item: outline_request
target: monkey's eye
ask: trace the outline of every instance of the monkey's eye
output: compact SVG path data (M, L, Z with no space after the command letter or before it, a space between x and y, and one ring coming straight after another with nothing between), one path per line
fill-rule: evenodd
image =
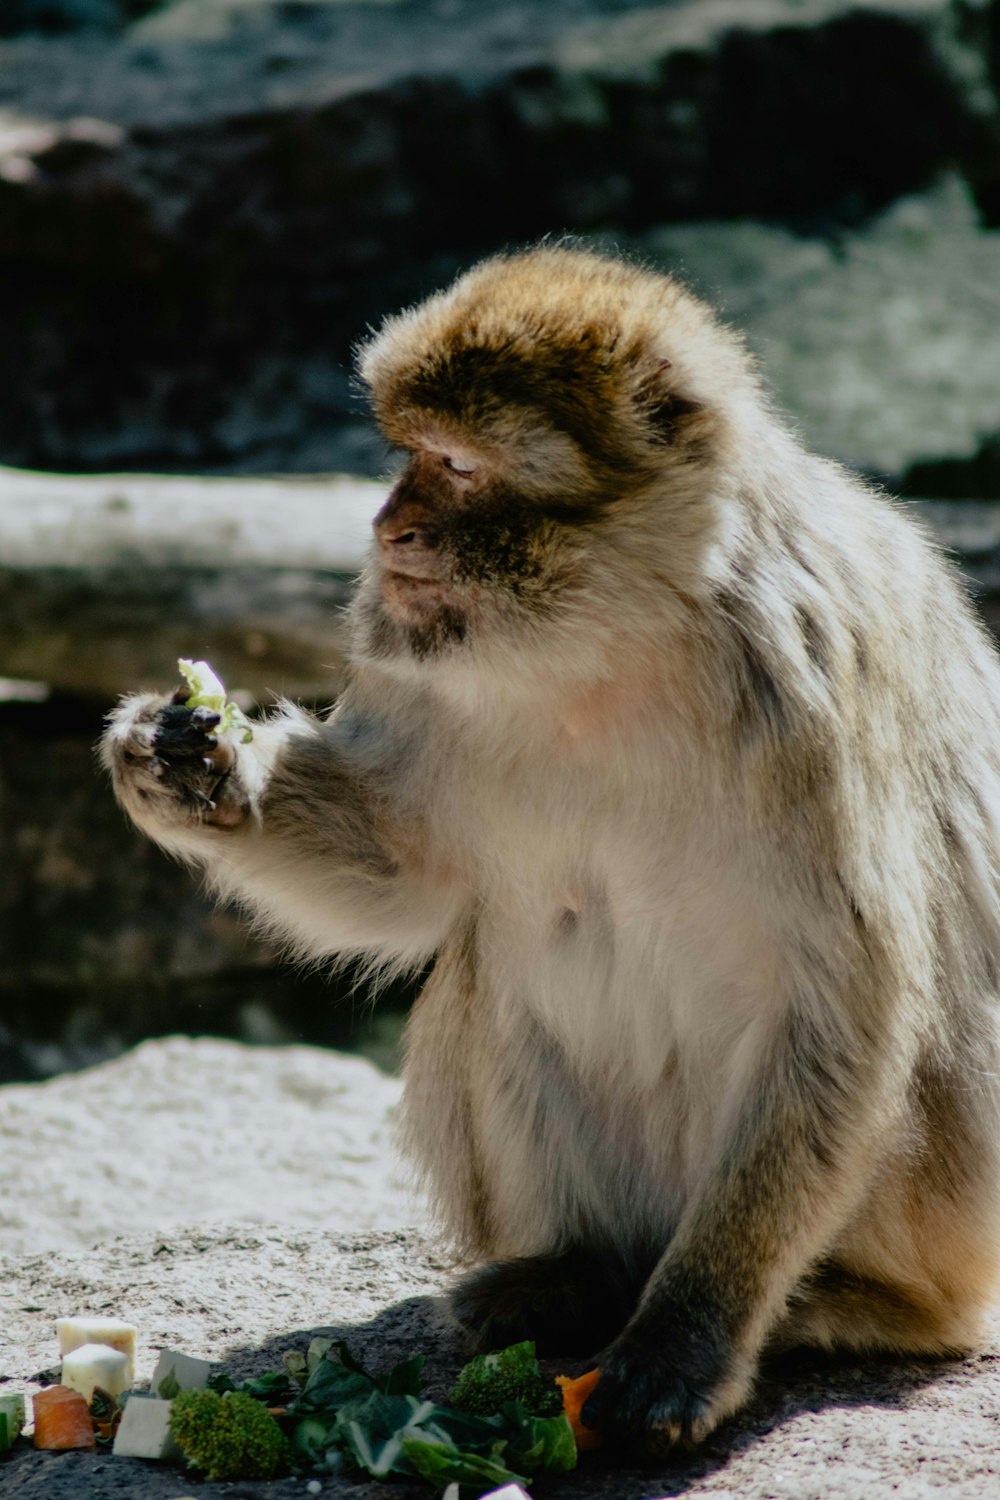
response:
M442 462L444 467L455 474L465 477L469 477L476 472L476 466L463 459L464 460L455 459L448 455L442 455Z

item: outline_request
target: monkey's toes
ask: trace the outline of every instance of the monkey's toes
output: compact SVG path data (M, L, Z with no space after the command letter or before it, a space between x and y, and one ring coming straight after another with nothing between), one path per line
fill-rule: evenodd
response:
M627 1332L597 1359L602 1375L580 1413L585 1426L600 1427L611 1439L641 1444L648 1452L659 1455L678 1445L688 1446L700 1442L747 1397L748 1379L736 1380L723 1338L717 1334L689 1341L651 1338L646 1330L642 1335Z

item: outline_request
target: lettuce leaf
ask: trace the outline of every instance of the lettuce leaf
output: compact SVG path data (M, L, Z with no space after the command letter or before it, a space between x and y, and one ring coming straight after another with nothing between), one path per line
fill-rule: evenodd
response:
M384 1375L372 1377L342 1347L331 1343L316 1363L290 1413L296 1421L292 1436L293 1453L299 1464L316 1472L339 1473L346 1462L377 1478L422 1478L441 1488L456 1481L465 1496L472 1497L508 1483L528 1484L540 1472L563 1472L576 1466L576 1443L566 1416L536 1417L519 1402L505 1402L498 1411L480 1416L420 1397L421 1355L400 1363Z
M250 743L253 738L252 726L246 716L235 702L226 702L226 688L207 662L180 658L178 662L178 669L190 690L184 706L192 708L205 707L221 716L215 733L223 735L234 729L242 730L241 743Z
M450 1445L411 1436L403 1438L403 1452L417 1474L441 1489L454 1482L458 1484L464 1496L478 1497L486 1491L510 1484L517 1484L523 1487L530 1483L530 1478L508 1469L500 1459L457 1450Z

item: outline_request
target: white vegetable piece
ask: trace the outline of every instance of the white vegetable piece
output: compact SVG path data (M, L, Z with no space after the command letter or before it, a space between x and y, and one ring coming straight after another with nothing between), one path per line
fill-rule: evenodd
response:
M0 1395L0 1452L4 1452L12 1446L23 1428L25 1420L25 1399L23 1395Z
M79 1316L57 1320L55 1327L59 1342L59 1352L62 1357L86 1344L99 1344L106 1345L123 1353L128 1361L128 1387L134 1382L137 1328L132 1324L108 1318Z
M482 1496L480 1500L531 1500L531 1498L522 1487L514 1483L511 1483Z
M62 1360L61 1383L79 1392L89 1402L96 1386L114 1397L131 1387L128 1358L124 1353L105 1344L89 1343L70 1351Z
M213 1367L211 1363L176 1351L164 1350L160 1354L151 1380L151 1390L154 1395L158 1394L162 1382L172 1373L180 1390L205 1389Z
M207 662L180 658L178 662L178 667L190 690L189 706L205 706L221 714L226 704L226 690L221 680Z
M152 1395L133 1394L128 1399L114 1439L112 1452L116 1455L155 1460L178 1458L182 1456L181 1450L170 1433L171 1401L161 1400Z
M205 707L220 715L220 721L216 728L216 735L224 735L232 729L242 730L241 743L249 743L253 737L252 725L236 703L226 701L226 689L217 675L206 661L179 658L178 669L190 690L185 706L192 708Z

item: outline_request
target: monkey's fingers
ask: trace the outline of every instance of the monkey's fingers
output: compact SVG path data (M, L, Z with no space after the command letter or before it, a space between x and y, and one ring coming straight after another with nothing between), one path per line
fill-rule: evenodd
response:
M220 740L211 732L220 722L220 714L204 707L189 708L174 701L161 710L154 740L155 753L171 764L202 760L207 769L223 774L232 769L236 758L234 749L224 740Z

